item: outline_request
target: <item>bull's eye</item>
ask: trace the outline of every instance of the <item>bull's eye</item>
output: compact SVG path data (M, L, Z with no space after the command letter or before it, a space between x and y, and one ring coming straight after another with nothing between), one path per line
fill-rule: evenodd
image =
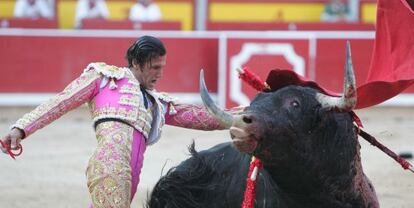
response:
M299 107L299 102L297 101L292 101L291 104L291 106L296 108Z

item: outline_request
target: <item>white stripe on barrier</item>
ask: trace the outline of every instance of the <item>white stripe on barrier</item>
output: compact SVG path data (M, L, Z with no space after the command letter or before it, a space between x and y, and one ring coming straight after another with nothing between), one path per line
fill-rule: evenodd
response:
M218 63L218 92L218 105L223 108L226 106L226 100L227 94L226 96L227 90L227 72L226 68L227 68L226 64L227 56L227 36L224 34L222 34L219 39Z

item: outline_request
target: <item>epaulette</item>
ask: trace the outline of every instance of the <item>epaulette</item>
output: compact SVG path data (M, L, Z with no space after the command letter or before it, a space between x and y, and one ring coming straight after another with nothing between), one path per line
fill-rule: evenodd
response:
M176 110L174 105L177 103L178 99L169 95L168 93L162 92L154 92L157 96L159 100L165 103L169 108L169 115L173 115L177 114L177 110Z
M95 63L90 63L86 68L84 71L85 72L90 70L93 69L97 72L108 78L118 80L124 78L125 74L125 70L126 69L111 65L107 65L107 64L102 62L99 62Z
M161 101L165 102L166 103L170 103L174 104L176 103L178 99L169 95L168 93L162 92L155 92L155 93Z

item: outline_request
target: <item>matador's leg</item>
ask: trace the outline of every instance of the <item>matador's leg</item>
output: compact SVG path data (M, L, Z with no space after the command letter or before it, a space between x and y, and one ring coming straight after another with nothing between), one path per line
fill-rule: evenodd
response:
M91 195L94 208L129 208L131 200L131 168L130 164L131 156L131 148L133 140L133 135L134 129L128 125L118 122L108 121L98 125L96 129L96 134L98 143L97 148L90 160L88 165L87 172L88 187Z

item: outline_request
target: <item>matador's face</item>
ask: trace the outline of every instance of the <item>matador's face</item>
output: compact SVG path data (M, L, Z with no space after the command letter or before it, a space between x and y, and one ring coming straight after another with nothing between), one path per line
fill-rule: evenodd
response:
M134 63L133 66L134 74L137 79L143 87L149 90L153 90L158 82L162 77L163 75L163 71L166 64L166 55L162 56L160 56L152 59L143 66L145 67L140 67L139 65Z

